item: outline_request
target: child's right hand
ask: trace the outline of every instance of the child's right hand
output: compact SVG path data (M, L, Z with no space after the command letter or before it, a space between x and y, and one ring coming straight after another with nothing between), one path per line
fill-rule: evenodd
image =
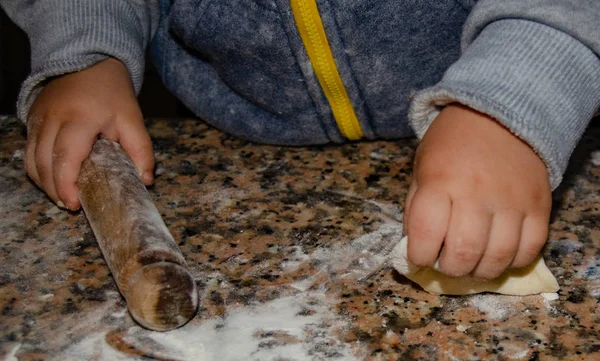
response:
M34 182L46 192L48 196L60 206L74 211L80 207L76 182L78 178L82 162L88 157L98 136L118 142L133 161L146 186L153 182L154 156L151 141L146 129L129 74L123 63L111 57L87 69L55 78L46 84L30 109L28 117L28 136L25 159L25 165L27 172Z
M408 238L408 258L413 264L423 267L433 267L437 262L439 271L450 277L470 276L481 279L493 279L499 276L508 268L522 268L533 262L547 240L551 208L551 189L546 165L537 153L526 143L490 116L480 113L460 104L451 104L444 108L429 127L417 150L414 172L406 203L405 222Z

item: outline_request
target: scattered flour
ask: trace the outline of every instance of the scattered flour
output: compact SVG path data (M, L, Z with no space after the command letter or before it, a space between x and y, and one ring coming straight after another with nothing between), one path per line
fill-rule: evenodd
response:
M595 166L600 166L600 151L595 151L590 154L590 159L591 163Z
M471 326L458 325L457 327L456 325L456 329L460 332L464 332L470 328Z
M386 204L370 200L365 201L376 206L381 210L380 216L385 220L390 223L400 224L402 229L403 211L401 208L394 204Z
M370 157L373 159L378 160L388 161L389 159L389 157L387 155L378 153L374 151L370 153Z
M308 256L301 247L295 248L286 263L282 265L284 270L293 271L304 262L313 261L319 273L295 285L301 292L262 304L229 310L225 316L203 320L195 319L184 327L164 333L153 332L137 327L129 328L122 337L124 341L135 349L151 358L184 361L213 361L254 360L265 361L288 360L293 361L326 360L352 361L363 359L355 354L361 352L360 345L355 344L351 346L338 340L334 332L339 329L349 327L350 320L344 319L331 310L332 301L326 297L324 287L310 288L326 275L328 279L343 277L354 277L359 281L366 279L386 265L390 251L402 238L401 216L398 209L376 205L386 213L385 222L379 229L347 242L337 242L330 246L318 249ZM119 352L106 342L107 331L91 334L67 349L60 359L65 361L90 359L101 361L139 360L139 356Z
M20 149L18 150L16 150L13 154L13 161L20 161L24 159L25 151L26 150Z
M127 308L124 307L119 310L115 312L114 312L110 315L115 318L122 318L126 316L128 312Z
M513 360L520 360L524 359L530 355L531 350L528 348L521 348L515 345L508 344L504 345L503 344L504 350L502 353L503 356L508 357L508 359Z
M187 337L181 337L184 336L181 331L177 333L172 332L158 333L153 333L149 335L149 338L161 345L167 352L169 358L176 357L182 360L208 361L207 353L204 344L195 340L190 340L190 335ZM143 334L147 334L147 332L139 332Z
M78 343L68 348L63 355L59 356L61 360L68 361L92 360L101 361L107 360L119 361L138 360L139 358L135 358L119 352L108 345L105 340L106 333L94 333L86 337Z
M402 223L388 220L377 230L345 243L340 241L330 247L318 249L309 256L299 247L295 248L284 270L295 270L301 263L311 260L315 261L320 273L296 285L303 292L258 305L233 309L224 316L201 321L196 319L184 327L164 333L156 333L137 327L127 330L124 340L135 349L153 358L184 361L284 360L296 361L325 360L352 361L362 359L353 355L361 350L350 350L350 345L342 343L335 337L334 330L349 326L349 320L343 319L330 309L332 302L326 298L324 288L320 287L316 290L307 291L324 273L331 277L353 276L360 280L365 279L385 266L389 252L402 237ZM106 342L107 331L89 335L67 349L61 357L61 361L92 359L99 361L139 360L139 356L119 352Z
M18 344L17 344L12 348L6 356L6 361L18 361L18 359L16 356L16 354L21 347L23 345L20 343Z
M293 251L288 257L289 260L281 263L281 267L284 272L292 272L298 269L301 264L309 260L310 260L310 256L306 254L303 250L301 246L296 245L291 247Z
M222 318L215 318L203 321L194 321L182 328L163 333L152 332L136 327L129 329L126 339L136 349L141 351L153 349L147 353L153 358L186 361L282 360L304 361L326 359L345 361L360 360L351 353L349 346L338 341L331 332L338 327L347 326L347 322L335 315L329 308L330 303L323 292L314 291L282 298L260 305L235 309ZM105 340L106 333L99 333L88 337L68 349L63 360L76 360L93 359L99 361L139 360L137 356L128 356L117 351L107 344ZM154 348L147 343L155 343Z
M364 281L387 265L390 252L402 237L402 223L394 221L388 221L378 229L355 239L348 243L338 242L329 247L319 248L310 255L310 259L315 262L318 272L309 278L296 282L290 286L302 291L307 290L320 281L326 274L328 280L353 276L359 282Z
M395 204L380 203L371 199L366 199L360 196L350 192L336 191L330 191L331 193L341 195L345 197L354 199L358 201L370 204L379 208L380 212L378 215L384 220L390 223L402 223L403 216L403 212L401 208Z
M343 277L350 274L355 276L358 281L364 280L379 270L387 264L388 256L395 245L399 242L402 237L402 223L396 222L385 223L378 229L353 240L349 244L337 243L330 247L317 249L310 257L316 261L320 270L328 273L332 276Z
M553 301L559 299L559 297L558 293L542 293L540 294L544 299L546 301Z
M228 212L231 212L230 208L235 204L235 200L239 199L243 199L247 196L248 191L238 188L225 188L220 185L221 184L211 183L206 185L203 193L195 198L195 202L211 206L214 214L218 214L224 209L229 209ZM231 213L229 217L234 217L241 220L257 215L260 211L259 209L251 209L250 212L235 213Z
M481 312L486 314L490 318L502 321L506 320L510 316L516 313L513 301L518 299L520 297L491 294L481 294L470 297L469 301L470 305L477 309Z
M590 281L595 280L600 280L600 266L595 258L591 257L587 263L580 265L574 267L578 270L576 274L578 278L585 279Z
M597 284L590 287L589 293L592 297L596 297L600 296L600 283Z
M464 361L466 360L462 360L450 352L452 351L444 351L444 355L447 357L452 361Z
M38 299L39 301L46 302L50 301L54 296L54 294L50 293L51 294L47 294L39 296Z
M292 287L300 291L305 291L312 287L315 283L318 278L324 273L320 272L319 272L314 275L310 277L303 280L298 281L291 284Z

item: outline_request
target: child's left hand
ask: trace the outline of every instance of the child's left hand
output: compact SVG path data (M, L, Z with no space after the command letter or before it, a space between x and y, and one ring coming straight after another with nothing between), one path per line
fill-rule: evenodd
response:
M419 266L433 266L439 258L439 270L448 276L457 277L468 275L478 278L491 279L498 277L508 267L521 268L532 262L539 253L547 239L551 206L551 191L545 164L529 146L492 118L460 105L448 105L434 121L423 138L416 155L412 183L407 198L405 210L405 229L409 237L408 254L410 261Z

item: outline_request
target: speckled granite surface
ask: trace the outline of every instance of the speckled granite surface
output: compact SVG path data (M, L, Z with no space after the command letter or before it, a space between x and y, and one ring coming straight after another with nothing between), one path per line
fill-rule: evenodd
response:
M600 151L600 130L587 133L562 190L556 193L550 241L543 254L561 286L559 300L549 301L540 296L518 297L487 295L448 297L427 294L386 266L384 255L399 237L402 206L409 181L416 140L365 143L323 148L285 148L250 144L227 136L193 120L153 120L148 123L157 154L157 178L151 194L187 260L200 288L201 304L198 316L180 330L157 334L138 328L128 315L83 214L59 211L26 179L23 167L24 129L16 120L4 117L0 123L0 356L5 360L487 360L600 360Z

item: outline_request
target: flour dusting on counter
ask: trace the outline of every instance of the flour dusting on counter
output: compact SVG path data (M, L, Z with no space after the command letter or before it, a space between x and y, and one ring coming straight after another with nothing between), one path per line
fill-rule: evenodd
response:
M600 331L595 309L600 292L600 271L596 268L600 211L600 127L590 127L582 142L582 152L575 151L561 191L553 194L555 203L545 258L561 284L560 299L548 301L541 296L509 297L490 295L462 297L440 296L424 292L386 266L374 273L385 253L385 242L393 243L393 236L385 230L401 230L401 207L414 172L411 167L418 142L414 139L387 142L353 142L334 147L292 147L262 146L223 135L195 119L148 120L147 125L157 153L158 175L150 192L193 272L203 298L200 312L188 325L169 333L150 333L133 324L84 216L58 210L26 176L23 160L26 143L24 125L16 118L0 121L0 228L4 231L0 244L0 296L2 319L0 360L98 361L107 360L205 361L210 360L409 360L557 360L572 357L584 360L599 360ZM309 281L303 292L293 287L303 280ZM222 349L228 353L220 358L213 356ZM589 153L597 152L593 163L589 161ZM350 259L334 255L339 250Z
M309 256L314 261L319 272L315 275L305 280L296 283L292 286L300 290L306 290L316 283L325 273L329 279L340 278L350 276L354 276L357 281L361 282L380 270L387 265L388 256L394 246L399 242L402 237L402 223L388 220L379 229L361 236L348 243L337 242L330 247L318 249Z
M119 341L129 344L138 354L129 356L114 349L106 342L106 333L96 334L87 337L66 351L66 360L138 360L140 356L161 359L189 361L279 360L305 361L323 359L346 361L358 360L352 353L349 346L338 341L333 333L337 329L347 326L345 321L340 319L329 309L329 302L324 294L319 292L311 292L285 297L260 305L235 309L223 317L217 317L202 321L194 321L179 329L163 333L150 332L135 326L126 331Z
M469 304L492 319L503 321L514 314L516 312L515 303L521 299L517 296L509 296L493 294L478 294L480 295L472 296L469 300Z
M18 361L16 354L21 347L23 345L19 343L14 346L6 356L6 361Z

